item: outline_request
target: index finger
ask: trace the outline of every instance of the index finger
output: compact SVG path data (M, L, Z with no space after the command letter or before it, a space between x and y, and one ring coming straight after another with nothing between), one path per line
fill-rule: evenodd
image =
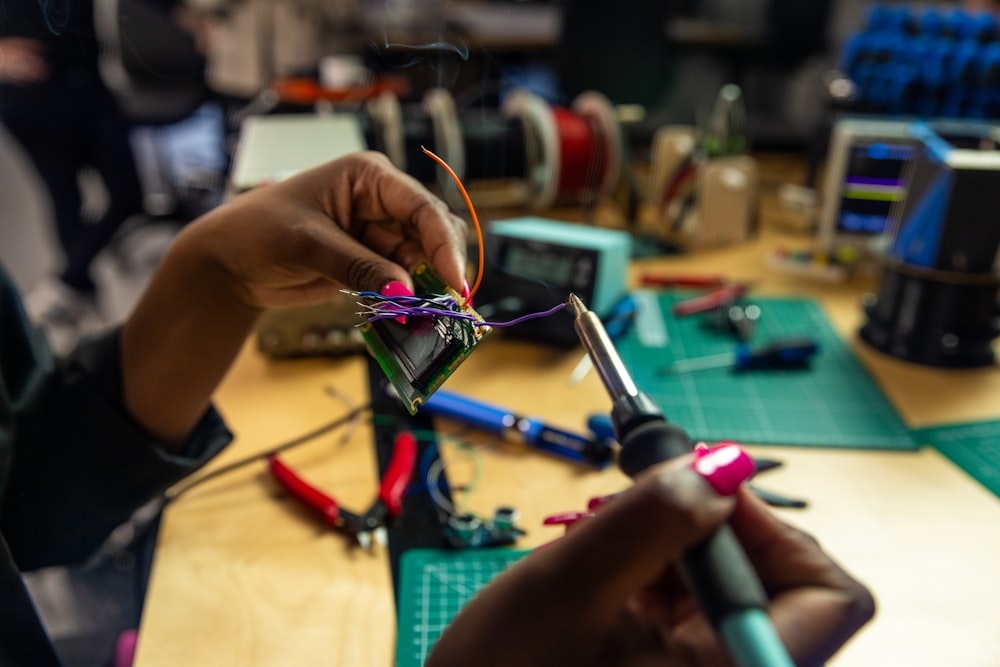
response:
M875 602L869 590L834 561L810 535L784 522L768 509L760 499L744 490L731 519L731 524L767 590L771 599L769 614L776 629L797 664L822 664L829 658L875 614Z
M611 612L632 594L653 582L689 547L704 538L724 521L735 505L734 498L718 494L691 466L690 456L679 458L651 469L637 484L565 536L528 560L548 570L546 585L580 601L579 608Z
M374 181L375 195L379 203L388 215L397 220L411 222L424 253L438 274L450 285L457 290L461 290L465 281L466 249L466 224L450 211L445 203L428 190L413 177L393 167L387 160Z

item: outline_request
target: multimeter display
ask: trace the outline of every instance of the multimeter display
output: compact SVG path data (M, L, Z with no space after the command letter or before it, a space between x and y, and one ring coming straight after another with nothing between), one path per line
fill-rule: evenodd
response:
M880 142L865 142L851 145L847 166L841 188L841 202L837 225L839 231L854 234L879 234L885 231L893 205L902 200L906 193L906 183L904 179L904 169L916 150L911 145Z
M524 244L514 243L505 250L503 270L516 276L534 279L562 287L569 286L573 271L574 263L574 257L568 253L562 254L557 254L540 250Z
M632 238L627 231L528 216L491 222L485 242L484 273L481 288L476 296L476 307L486 320L504 321L547 310L566 300L570 293L575 294L600 317L607 315L626 292L627 267L631 256ZM570 346L579 343L573 324L573 318L564 313L550 318L529 319L504 330L504 335Z

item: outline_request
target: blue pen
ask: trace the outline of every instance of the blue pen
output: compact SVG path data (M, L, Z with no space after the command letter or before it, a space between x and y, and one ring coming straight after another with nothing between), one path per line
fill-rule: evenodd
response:
M553 427L536 418L518 415L507 409L440 389L427 399L420 409L432 415L451 419L505 438L523 442L534 447L573 461L601 468L609 464L613 457L613 443L609 440L592 435L588 437Z

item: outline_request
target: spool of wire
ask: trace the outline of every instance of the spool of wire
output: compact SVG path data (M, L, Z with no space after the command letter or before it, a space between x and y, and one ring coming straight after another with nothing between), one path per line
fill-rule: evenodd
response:
M422 154L422 146L436 152L443 152L438 145L433 120L429 115L422 113L414 113L408 109L402 114L402 134L407 167L406 171L422 183L428 184L434 182L437 178L437 172L436 165Z
M425 147L441 155L458 175L472 187L487 181L509 181L518 183L498 203L530 206L536 209L550 208L557 202L592 203L597 197L608 194L619 181L622 161L622 141L620 128L610 103L602 94L591 92L580 95L570 108L552 106L536 95L519 89L510 95L499 110L468 109L458 113L450 93L443 89L433 89L427 93L421 103L404 108L396 97L386 92L364 105L368 118L364 126L369 147L386 153L394 165L426 184L437 182L448 201L455 196L454 187L422 154Z
M408 171L408 164L403 126L403 114L401 105L397 96L389 92L385 92L372 99L365 105L364 109L373 126L374 143L369 144L370 148L383 151L397 168L404 171Z
M423 98L422 110L430 117L436 149L431 150L438 153L461 179L468 178L465 174L466 166L465 149L455 105L453 98L447 90L438 88L428 91ZM438 185L448 202L456 203L460 201L460 196L454 182L441 170L434 170L438 180ZM423 161L433 168L433 163L424 156L422 149L418 146ZM430 145L424 144L430 150Z
M524 179L526 175L526 138L523 122L517 118L511 118L496 111L480 109L466 111L460 114L461 133L466 155L466 178L471 181L486 180Z
M539 97L522 90L511 93L505 104L505 111L524 122L526 138L528 201L536 209L550 208L558 201L574 200L587 202L610 192L619 180L623 145L620 128L610 102L598 92L585 92L574 100L571 109L551 106Z

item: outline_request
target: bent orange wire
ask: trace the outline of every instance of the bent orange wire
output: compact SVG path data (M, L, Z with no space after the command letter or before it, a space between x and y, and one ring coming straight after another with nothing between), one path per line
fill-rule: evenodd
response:
M463 197L470 213L477 235L479 258L477 276L473 286L464 298L463 307L469 303L481 284L483 278L485 258L483 233L477 215L470 197L460 179L451 167L441 158L425 147L421 146L422 151L443 167L454 181Z

